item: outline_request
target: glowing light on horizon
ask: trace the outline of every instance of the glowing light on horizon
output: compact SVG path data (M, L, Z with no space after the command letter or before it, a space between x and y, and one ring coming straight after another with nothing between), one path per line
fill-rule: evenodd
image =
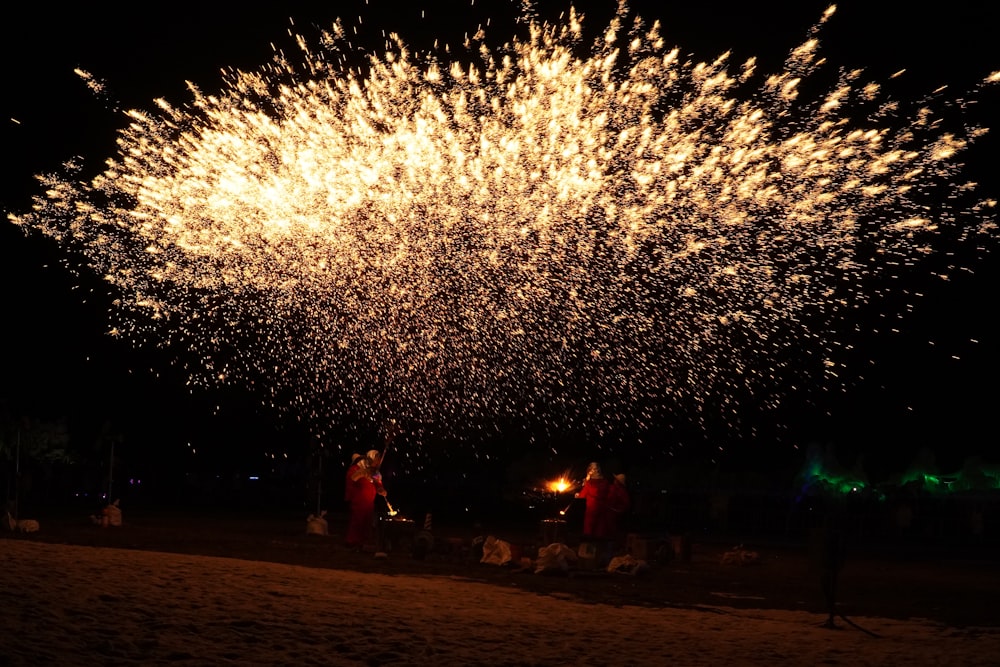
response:
M984 130L943 131L932 106L921 106L902 123L897 102L879 102L880 87L856 71L843 72L826 95L805 96L803 82L822 66L815 25L804 43L790 51L782 72L758 78L753 59L731 71L727 53L710 62L688 62L660 36L660 27L632 16L624 5L583 56L583 21L571 10L556 24L527 21L527 33L495 51L481 30L466 43L466 55L412 53L397 36L362 68L339 20L312 47L300 36L301 62L279 55L257 71L227 71L221 92L207 96L191 85L192 101L179 105L156 99L156 111L129 110L116 155L95 178L79 182L80 164L40 179L45 189L30 213L9 218L76 251L117 291L112 334L173 352L194 386L251 383L275 406L312 423L382 424L390 417L446 433L519 419L608 433L623 424L641 430L680 410L700 424L708 414L737 422L742 401L769 408L784 400L773 388L799 372L839 383L836 324L945 242L994 237L993 202L974 200L974 187L956 181L956 159ZM930 206L931 196L944 190L965 197ZM104 83L80 71L87 84L103 94Z

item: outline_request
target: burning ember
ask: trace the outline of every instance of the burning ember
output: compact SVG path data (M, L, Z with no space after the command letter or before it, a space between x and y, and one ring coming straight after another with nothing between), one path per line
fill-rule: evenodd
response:
M562 477L556 480L547 482L545 487L548 491L559 494L571 490L575 485L570 481L564 477Z
M563 494L572 492L579 487L579 483L572 479L567 472L557 478L551 479L535 479L519 493L530 508L541 507L547 511L555 509L551 505L559 504Z

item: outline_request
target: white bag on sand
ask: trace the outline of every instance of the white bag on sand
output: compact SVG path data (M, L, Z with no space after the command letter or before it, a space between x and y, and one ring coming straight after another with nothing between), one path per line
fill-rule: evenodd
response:
M739 545L731 550L723 553L720 559L721 564L726 565L734 565L743 566L759 563L759 554L758 552L745 549L743 545Z
M325 517L327 513L327 510L322 510L319 515L309 514L306 521L306 533L324 536L329 535L329 527L327 519Z
M553 543L546 547L539 549L536 561L535 574L551 574L566 573L570 568L571 564L575 563L577 559L576 553L566 545L561 543Z
M498 565L505 565L511 561L511 550L509 542L499 539L494 536L488 536L483 545L483 555L480 561L482 563Z
M102 515L104 518L102 525L116 527L122 527L122 512L119 505L119 499L116 499L114 502L106 506L102 511Z
M5 526L11 531L26 533L37 532L40 530L40 525L38 521L33 519L14 519L8 510L5 516Z
M636 558L628 554L623 556L617 556L612 558L607 568L608 573L616 573L634 575L641 574L649 570L649 565L643 560Z

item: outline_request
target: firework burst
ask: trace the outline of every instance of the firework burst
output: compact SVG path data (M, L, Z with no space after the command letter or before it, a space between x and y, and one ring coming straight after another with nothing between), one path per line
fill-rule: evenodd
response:
M525 16L522 34L498 48L479 30L459 52L412 53L399 36L362 62L340 21L313 42L298 36L299 58L277 57L258 71L228 71L219 94L205 95L191 85L191 100L180 105L157 99L154 111L128 111L115 156L98 176L83 180L77 165L44 178L32 212L10 216L14 223L45 233L82 257L116 291L111 334L170 350L197 386L250 382L263 392L265 402L323 429L325 424L380 424L391 418L434 432L454 434L515 422L605 433L649 429L666 418L737 420L741 402L766 407L781 400L780 388L808 376L815 385L842 384L837 332L871 296L942 245L993 238L992 201L978 199L973 186L957 182L959 154L984 131L974 126L945 131L938 110L959 108L963 100L928 100L906 115L859 71L842 71L822 94L801 92L824 65L817 34L830 9L775 74L759 74L755 62L689 62L661 36L659 24L635 16L623 5L592 43L574 10L552 23Z

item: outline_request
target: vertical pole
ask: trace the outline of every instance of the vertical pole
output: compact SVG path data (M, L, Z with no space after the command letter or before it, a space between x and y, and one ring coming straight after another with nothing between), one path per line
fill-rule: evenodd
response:
M19 456L20 446L20 429L17 428L16 435L15 475L15 482L14 513L15 518L19 516L19 497L21 477L20 476L20 460Z
M112 437L111 442L110 456L109 463L109 474L107 494L107 501L110 505L112 501L113 470L114 454L114 440Z
M318 452L319 458L318 466L317 489L317 500L316 515L319 516L322 509L321 507L322 503L322 467L323 457L322 444Z

